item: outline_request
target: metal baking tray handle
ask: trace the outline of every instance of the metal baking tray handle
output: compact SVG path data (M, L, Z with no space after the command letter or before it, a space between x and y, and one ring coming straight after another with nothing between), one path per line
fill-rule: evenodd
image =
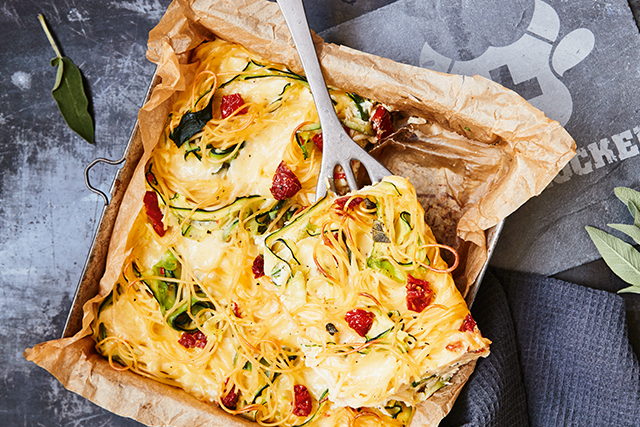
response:
M97 158L87 165L84 171L84 178L86 187L91 191L101 196L105 200L105 205L109 205L110 201L107 195L102 191L96 188L91 184L89 176L90 169L94 166L99 163L105 163L109 165L118 165L122 163L126 160L126 153L123 157L117 160L112 160L104 158Z

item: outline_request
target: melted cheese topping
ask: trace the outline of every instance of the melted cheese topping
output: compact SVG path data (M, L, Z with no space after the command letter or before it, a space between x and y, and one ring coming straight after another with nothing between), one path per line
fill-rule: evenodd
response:
M144 206L129 235L130 255L113 290L100 306L93 329L98 350L108 358L114 369L127 369L181 388L200 399L218 403L226 411L267 425L354 425L409 425L413 406L446 383L453 367L474 352L487 352L488 343L473 326L469 331L461 327L468 311L449 274L431 232L422 220L424 214L408 181L393 177L356 193L365 200L341 210L332 194L312 206L321 153L311 139L321 131L306 80L233 44L218 40L197 47L191 60L199 64L193 86L177 97L165 132L146 167L147 192L157 195L165 234L160 237ZM365 142L372 139L368 114L374 102L337 90L330 91L339 116L355 138ZM274 172L283 161L300 181L301 191L280 202L271 194ZM427 281L435 298L419 313L407 309L407 275ZM376 316L365 338L359 335L346 320L346 313L358 307ZM213 107L211 118L184 141L173 139L209 106ZM305 386L313 406L307 415L296 415L295 385ZM220 107L224 96L240 94L244 104L228 117L221 118ZM264 276L254 275L254 261L264 255Z

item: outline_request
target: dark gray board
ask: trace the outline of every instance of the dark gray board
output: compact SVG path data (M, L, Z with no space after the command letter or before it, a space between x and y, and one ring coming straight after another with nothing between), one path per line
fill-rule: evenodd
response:
M640 93L640 37L629 6L626 1L480 0L476 2L416 0L399 0L391 4L321 32L325 40L349 46L398 61L439 71L470 75L481 74L516 91L534 105L565 126L577 143L578 155L542 194L527 203L507 219L492 261L494 266L549 275L589 262L600 257L583 227L589 224L603 229L606 223L630 221L626 209L613 195L614 186L638 186L640 115L638 97Z
M67 391L50 374L22 358L23 351L39 342L60 337L64 324L103 206L102 198L85 189L82 170L96 157L121 158L155 67L144 58L149 30L158 22L169 4L169 0L115 1L64 1L39 2L13 0L0 5L0 66L4 77L0 81L1 176L0 183L0 265L0 359L4 361L0 374L0 426L92 426L107 425L132 426L138 423L112 414ZM80 67L88 84L96 123L96 144L91 146L69 130L59 113L50 92L55 80L56 70L48 64L55 55L37 19L39 12L44 14L64 53ZM116 169L97 166L91 173L91 181L106 192L109 188Z

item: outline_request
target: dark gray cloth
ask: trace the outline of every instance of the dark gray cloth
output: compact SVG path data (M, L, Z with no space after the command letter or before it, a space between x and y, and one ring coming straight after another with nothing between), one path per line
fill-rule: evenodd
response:
M442 422L441 426L495 426L499 427L528 426L608 426L640 426L640 366L628 338L624 302L618 295L536 275L493 270L487 274L472 308L472 313L484 335L493 341L489 358L479 360L476 370L463 390L451 412Z

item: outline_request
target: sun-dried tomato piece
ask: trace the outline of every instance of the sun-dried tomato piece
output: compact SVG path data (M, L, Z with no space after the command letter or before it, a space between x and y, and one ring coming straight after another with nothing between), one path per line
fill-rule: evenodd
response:
M242 317L240 313L239 305L235 302L232 302L232 308L233 312L236 317L240 318Z
M312 402L311 397L306 386L302 385L294 385L294 407L293 412L295 416L302 417L306 417L311 413L312 409Z
M157 185L158 183L153 173L151 172L147 172L146 175L146 179L150 184Z
M407 305L407 309L418 313L423 311L430 303L433 296L433 292L428 281L415 278L408 274L406 289L407 297L406 296Z
M371 123L374 130L379 141L389 136L393 131L393 127L390 114L386 108L382 105L378 105L375 109L371 117Z
M264 276L264 259L263 255L258 255L254 260L252 266L252 272L254 276L256 279L261 277Z
M314 143L321 153L323 150L323 134L321 133L316 133L312 138L313 143Z
M178 342L181 345L186 348L204 348L207 343L207 336L202 332L198 330L197 332L191 333L184 332Z
M465 348L464 344L460 341L459 341L449 344L445 347L446 349L447 350L453 352L458 352L465 349Z
M234 385L231 390L227 393L227 395L222 398L221 401L224 406L229 409L235 410L238 401L239 395L239 391L236 391L235 386L236 385Z
M345 179L346 179L346 174L343 172L339 172L335 171L334 174L334 180Z
M351 199L347 207L347 209L353 209L365 200L364 199L363 197L358 196L351 198L348 196L346 196L336 199L334 203L338 205L342 210L344 210L348 200Z
M147 191L145 194L143 199L146 213L155 231L160 237L164 237L165 231L164 226L162 221L163 215L158 204L158 198L157 194L153 191Z
M362 309L353 309L346 313L345 318L348 325L358 334L363 337L368 333L372 325L375 318L375 314L366 310Z
M459 330L462 332L471 332L475 329L476 325L476 321L472 318L471 314L467 314L463 321L461 326Z
M302 187L301 183L297 177L288 167L283 160L278 166L275 172L273 179L272 186L270 190L276 200L283 200L294 196Z
M220 109L221 113L221 116L223 119L228 117L235 112L238 108L242 107L245 103L242 97L239 93L233 93L235 94L226 95L222 97ZM237 115L247 114L248 110L247 108L244 108L237 113Z

